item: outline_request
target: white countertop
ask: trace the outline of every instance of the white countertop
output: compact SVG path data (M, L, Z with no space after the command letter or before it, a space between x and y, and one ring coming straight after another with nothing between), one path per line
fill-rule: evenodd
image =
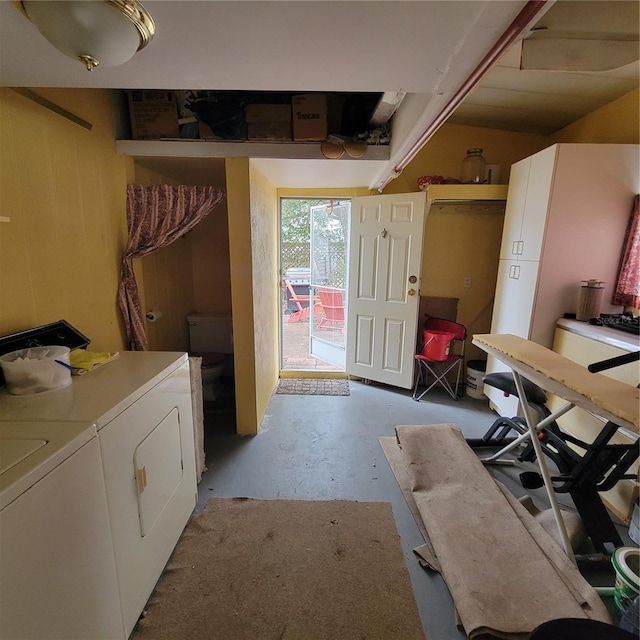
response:
M603 326L592 325L586 322L563 318L558 320L557 325L560 328L568 331L618 348L628 352L640 350L640 336Z
M0 392L0 422L75 422L94 423L99 430L128 406L160 382L178 367L188 362L188 354L181 352L147 351L122 351L117 358L81 376L73 376L71 385L65 388L40 394L24 395L10 395L5 389ZM186 385L188 389L189 383L187 367Z

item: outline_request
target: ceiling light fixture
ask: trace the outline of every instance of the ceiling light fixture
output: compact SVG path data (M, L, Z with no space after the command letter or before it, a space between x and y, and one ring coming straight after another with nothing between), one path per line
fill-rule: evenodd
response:
M19 0L18 4L29 19L52 45L66 55L82 62L89 71L100 64L107 67L122 65L131 59L136 52L146 46L155 35L155 24L151 16L137 0Z

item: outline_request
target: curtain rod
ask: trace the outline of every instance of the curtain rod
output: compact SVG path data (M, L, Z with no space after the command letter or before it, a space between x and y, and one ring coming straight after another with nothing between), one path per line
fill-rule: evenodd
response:
M517 39L528 24L542 11L548 0L529 0L526 5L470 75L458 89L451 99L395 166L392 173L377 187L380 193L388 183L400 175L402 171L413 159L431 137L448 118L462 101L471 91L484 75L495 63L498 59Z

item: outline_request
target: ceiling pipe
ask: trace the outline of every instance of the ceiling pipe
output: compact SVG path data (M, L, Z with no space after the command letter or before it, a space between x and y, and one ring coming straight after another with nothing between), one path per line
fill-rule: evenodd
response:
M395 166L391 174L378 186L379 193L395 178L399 176L402 171L411 161L439 128L449 117L485 74L518 38L524 30L538 15L549 1L547 0L529 0L522 10L466 80L458 89L446 105Z

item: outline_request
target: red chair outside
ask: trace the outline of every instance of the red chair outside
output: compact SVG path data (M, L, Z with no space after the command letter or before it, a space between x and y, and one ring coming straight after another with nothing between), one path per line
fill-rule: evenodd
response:
M344 333L344 299L342 291L324 288L318 288L317 293L320 303L318 307L322 314L318 324L318 329L329 328L333 329L338 328Z
M306 318L310 317L310 295L300 295L295 292L294 288L289 280L283 280L282 282L288 291L289 295L288 300L296 306L296 310L290 313L288 319L288 323L294 323Z
M458 399L458 391L461 387L461 380L463 367L465 342L467 334L465 326L452 321L436 318L428 318L423 325L424 344L420 353L413 356L418 367L413 392L413 399L417 401L421 400L425 394L438 384L442 386L454 400ZM454 372L456 373L455 382L453 386L447 376ZM418 395L420 384L424 384L426 388ZM429 384L430 377L434 380Z

